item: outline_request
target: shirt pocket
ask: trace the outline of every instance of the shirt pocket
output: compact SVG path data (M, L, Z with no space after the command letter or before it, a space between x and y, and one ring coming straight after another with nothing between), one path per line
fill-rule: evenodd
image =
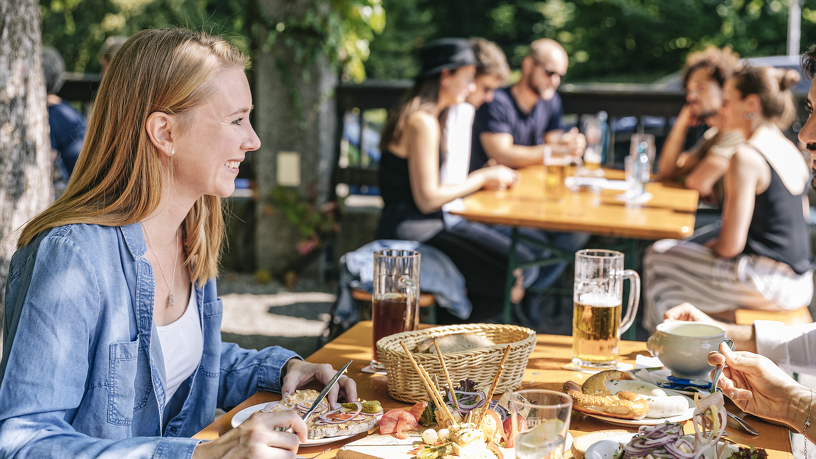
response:
M203 303L202 316L202 329L204 341L202 360L199 373L208 378L219 378L219 374L221 354L221 332L222 312L223 308L221 298L214 301Z
M140 351L140 340L137 336L136 341L110 344L110 356L108 390L108 422L115 425L130 426L135 413L145 407L148 401L152 385L148 365L144 359L144 364L139 364L140 354L145 360L146 358Z

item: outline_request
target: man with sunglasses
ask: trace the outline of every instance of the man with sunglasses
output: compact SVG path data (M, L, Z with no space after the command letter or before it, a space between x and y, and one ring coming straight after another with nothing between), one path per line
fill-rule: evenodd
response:
M662 179L680 184L700 192L701 198L711 203L718 204L722 202L722 178L727 170L732 156L737 146L744 140L739 131L721 132L723 119L719 111L723 101L723 88L725 81L730 78L739 66L739 56L728 47L722 49L711 46L704 50L689 54L682 75L683 84L686 91L686 105L682 108L664 144L658 163L658 172ZM683 151L683 147L690 129L702 123L708 127L702 137L689 151Z
M532 43L528 55L523 59L521 79L512 86L496 90L493 101L482 105L476 112L473 128L471 159L471 171L481 168L491 159L508 167L517 168L543 163L545 145L568 151L572 154L582 156L587 140L575 129L565 133L561 121L563 111L560 98L556 91L568 69L568 57L562 46L551 39L539 39Z
M487 101L477 109L473 125L470 165L471 172L480 168L490 161L514 168L543 164L545 145L568 152L573 155L582 156L586 146L586 139L575 129L565 132L561 123L563 112L560 96L556 92L568 68L568 57L562 46L551 39L540 39L532 43L528 54L522 61L522 74L520 80L512 86L495 90L492 101ZM564 233L521 228L521 233L525 236L567 252L573 252L583 247L590 236L584 233ZM515 309L516 320L523 325L537 327L541 322L541 295L528 293ZM539 268L538 277L532 280L525 278L524 286L540 290L548 288L559 278L567 265L566 261ZM554 256L551 251L522 243L519 252L531 251L536 259L544 259ZM508 236L512 233L511 229L499 226L492 228Z

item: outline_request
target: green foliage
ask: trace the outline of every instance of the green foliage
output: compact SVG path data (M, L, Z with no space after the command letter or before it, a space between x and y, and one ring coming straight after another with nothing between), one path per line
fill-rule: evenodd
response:
M43 44L56 47L62 53L68 71L92 73L99 71L100 65L96 56L101 45L108 36L118 35L129 36L143 29L179 26L205 30L222 36L252 57L257 49L253 39L259 35L258 22L268 29L266 48L278 42L287 47L297 63L308 64L321 55L327 56L333 65L342 65L344 78L360 81L365 77L363 62L369 56L369 42L385 28L385 12L380 0L313 0L314 6L303 18L290 18L283 22L271 23L257 12L261 10L255 0L40 0L43 36Z
M383 5L389 13L389 25L371 44L371 57L365 64L368 75L377 78L411 78L417 73L416 50L429 40L445 37L467 37L480 36L496 42L505 52L511 67L518 68L530 42L547 36L562 43L570 56L570 70L565 81L649 81L680 69L688 53L712 45L721 46L730 45L743 57L786 54L788 0L445 0L383 0ZM816 0L803 0L801 52L816 41Z
M340 229L336 217L336 203L328 203L318 206L316 193L306 198L301 197L297 189L278 186L271 191L270 200L284 215L289 222L296 227L300 235L300 240L296 246L301 255L306 255L316 248L320 247L321 243L329 236L334 234Z

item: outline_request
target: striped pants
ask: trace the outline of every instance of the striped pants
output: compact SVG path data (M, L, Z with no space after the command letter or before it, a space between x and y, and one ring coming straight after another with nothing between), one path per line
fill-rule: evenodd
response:
M738 309L748 309L772 311L797 309L809 305L813 294L813 271L798 275L786 264L757 255L741 255L731 259L719 259L710 249L693 242L673 240L660 240L648 249L644 257L644 327L651 333L655 331L655 327L663 321L663 314L669 309L687 301L705 313L717 313Z

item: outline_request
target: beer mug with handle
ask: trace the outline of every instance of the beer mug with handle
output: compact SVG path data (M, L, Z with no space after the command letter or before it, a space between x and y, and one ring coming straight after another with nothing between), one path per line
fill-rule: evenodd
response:
M374 252L374 269L372 303L373 341L373 357L371 363L372 368L380 370L385 368L379 361L376 344L379 339L399 332L417 330L419 321L420 252L408 250L385 249Z
M640 280L638 274L633 270L624 269L624 253L610 250L589 249L576 252L574 288L573 337L573 365L595 369L614 369L617 364L620 337L634 322L638 308L640 292ZM628 307L622 319L623 279L629 279L630 283Z

